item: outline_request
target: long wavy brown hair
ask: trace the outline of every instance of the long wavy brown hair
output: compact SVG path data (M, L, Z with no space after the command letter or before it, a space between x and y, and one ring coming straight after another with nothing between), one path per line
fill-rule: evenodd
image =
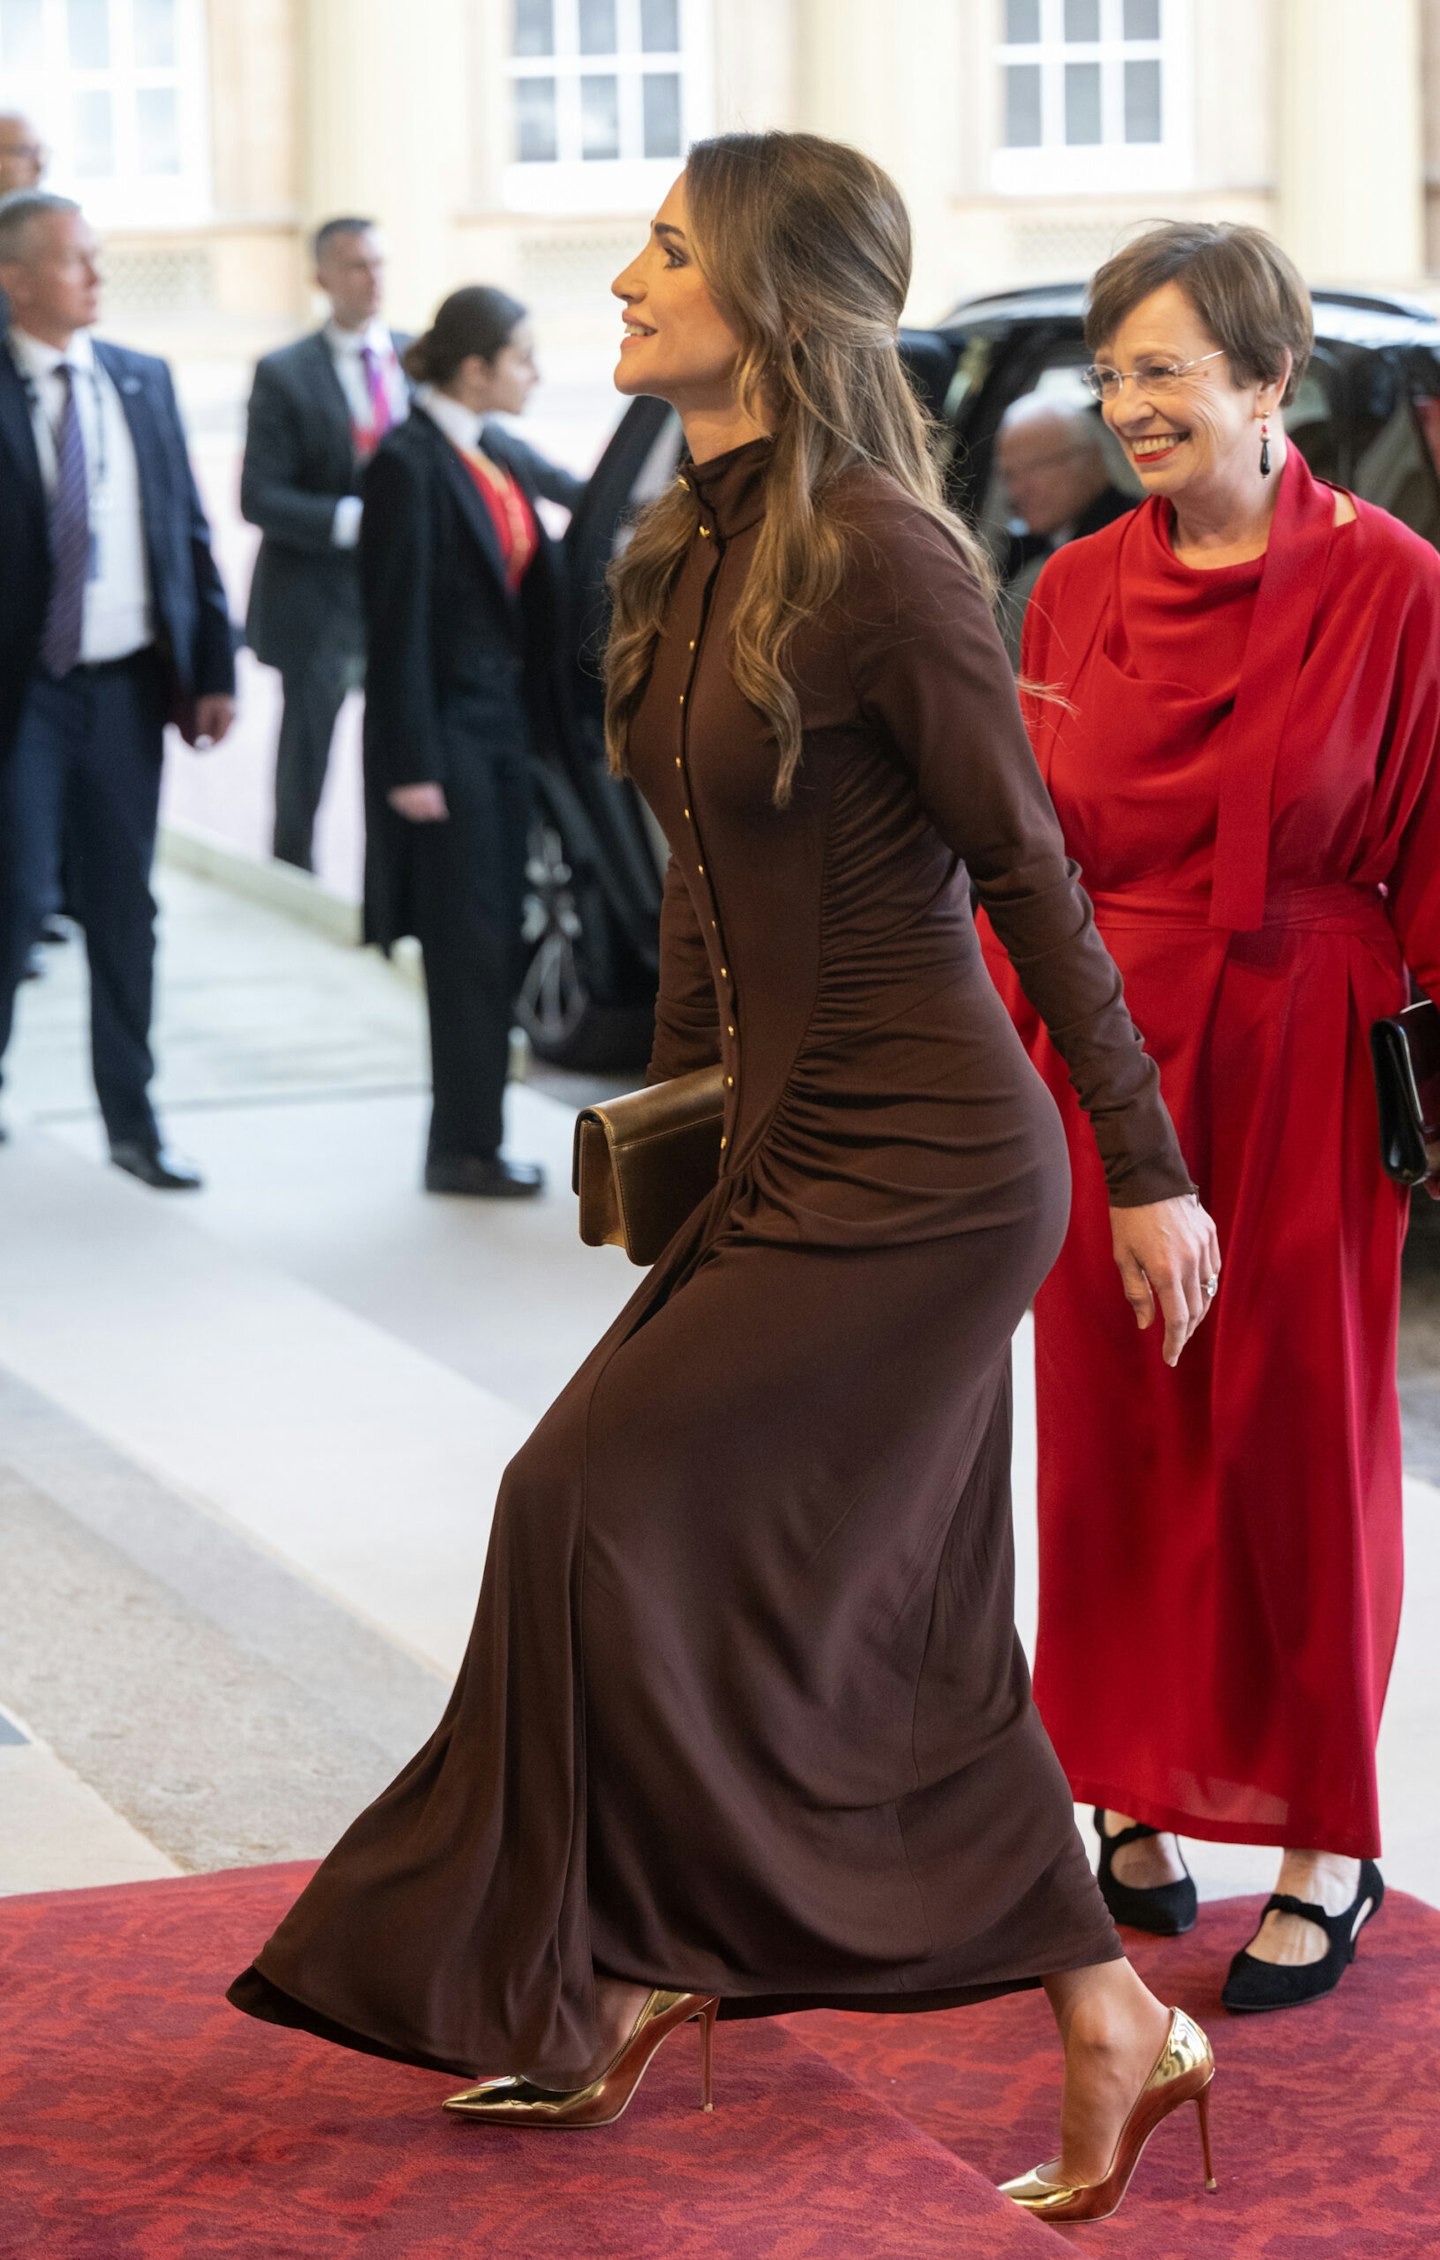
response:
M889 476L946 530L988 594L993 580L987 556L968 528L947 508L932 439L937 429L918 401L899 355L897 332L911 273L911 224L899 190L881 167L850 146L805 133L726 134L694 145L685 163L689 246L717 306L741 342L734 377L738 402L774 439L765 517L733 622L730 661L738 687L773 730L778 756L774 801L788 803L801 751L800 705L783 663L795 631L837 597L844 576L845 528L833 494L839 475L862 463ZM694 500L677 482L642 514L630 545L611 568L612 619L605 659L607 748L612 769L623 770L630 726L645 689L670 590L695 528Z

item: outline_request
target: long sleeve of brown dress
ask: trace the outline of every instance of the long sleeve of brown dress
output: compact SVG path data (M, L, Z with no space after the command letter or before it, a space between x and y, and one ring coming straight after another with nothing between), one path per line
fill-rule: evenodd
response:
M468 1658L436 1736L339 1844L231 1997L250 2012L467 2074L520 2070L562 2087L594 2053L593 1971L719 1993L732 2016L808 2004L917 2009L975 1999L1119 1952L1074 1829L1068 1790L1034 1709L1012 1618L1009 1340L1064 1234L1069 1177L1061 1124L982 965L969 907L973 877L1094 1122L1115 1199L1135 1203L1189 1190L1190 1181L1033 765L1000 642L962 561L925 514L887 482L857 471L838 496L852 527L842 596L792 650L805 742L792 802L775 808L776 749L731 678L727 631L764 512L769 448L760 442L690 473L697 517L632 736L631 765L672 847L654 1073L723 1062L727 1110L719 1179L506 1472Z

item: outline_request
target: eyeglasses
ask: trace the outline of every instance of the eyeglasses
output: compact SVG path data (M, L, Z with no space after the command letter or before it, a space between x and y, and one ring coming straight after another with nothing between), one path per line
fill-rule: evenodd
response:
M1139 390L1152 398L1162 397L1177 388L1190 370L1225 354L1223 348L1187 361L1146 360L1130 371L1123 371L1107 365L1092 365L1081 372L1082 380L1094 398L1102 403L1118 400L1127 381L1133 381Z

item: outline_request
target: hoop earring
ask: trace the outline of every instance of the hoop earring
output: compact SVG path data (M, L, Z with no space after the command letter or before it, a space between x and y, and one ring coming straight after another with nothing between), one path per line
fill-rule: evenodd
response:
M1264 420L1261 429L1260 471L1262 478L1269 478L1272 469L1270 455L1268 420Z

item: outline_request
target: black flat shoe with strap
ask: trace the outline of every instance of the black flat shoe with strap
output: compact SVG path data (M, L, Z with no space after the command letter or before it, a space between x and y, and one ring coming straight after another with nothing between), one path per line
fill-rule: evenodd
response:
M1115 1921L1160 1936L1179 1936L1194 1928L1197 1918L1197 1892L1188 1870L1183 1878L1151 1887L1130 1886L1113 1875L1113 1854L1126 1844L1161 1833L1146 1824L1135 1824L1111 1836L1105 1834L1105 1809L1095 1808L1093 1818L1102 1849L1097 1879L1103 1900Z
M1299 1965L1270 1963L1241 1950L1234 1956L1222 1991L1222 2002L1233 2013L1248 2014L1302 2005L1333 1992L1350 1963L1355 1960L1359 1933L1383 1905L1384 1883L1377 1865L1368 1859L1362 1861L1356 1898L1344 1912L1331 1917L1320 1905L1304 1902L1285 1892L1271 1895L1262 1913L1262 1924L1272 1910L1300 1916L1327 1934L1327 1953L1317 1962Z

